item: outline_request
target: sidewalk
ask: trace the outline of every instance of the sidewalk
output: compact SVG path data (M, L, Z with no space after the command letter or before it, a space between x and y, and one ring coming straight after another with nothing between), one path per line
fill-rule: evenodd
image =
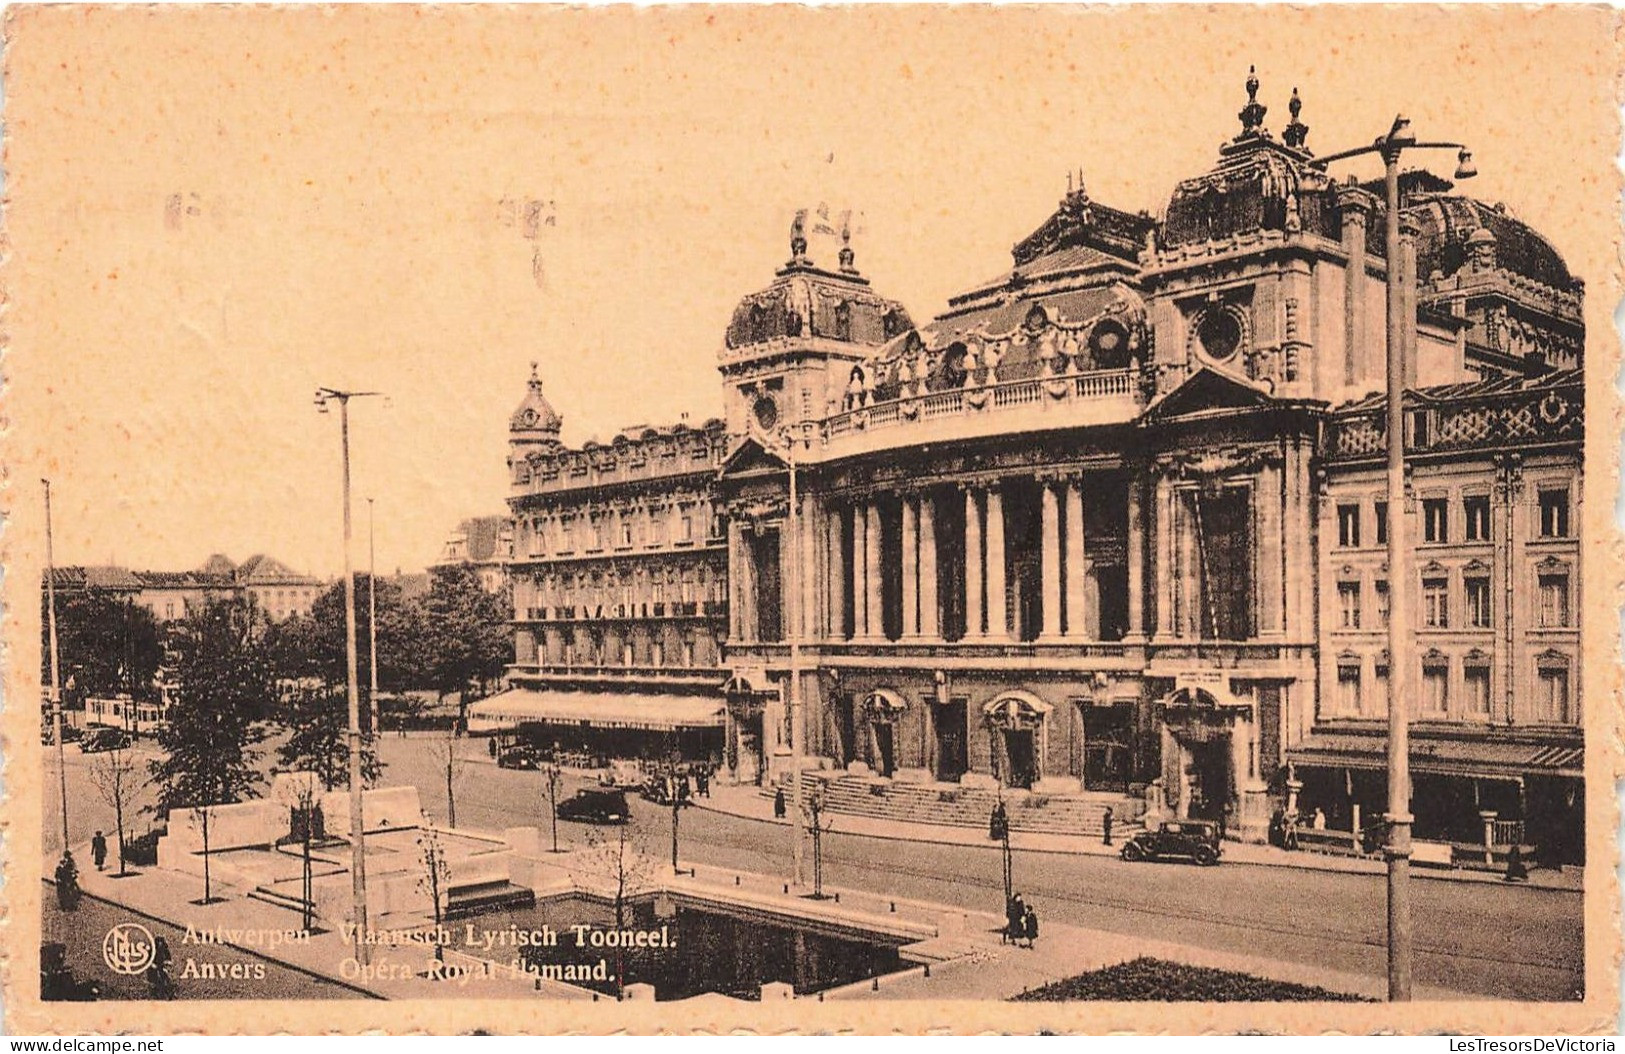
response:
M995 848L997 844L988 839L986 829L896 821L845 813L830 813L835 833L894 840ZM1227 841L1222 848L1225 862L1382 876L1387 871L1382 859L1284 850L1273 846ZM774 820L772 802L758 787L712 784L710 797L693 798L693 804L705 810L768 823L787 824L788 820ZM1125 825L1113 846L1105 846L1098 838L1015 831L1009 836L1013 850L1116 857L1122 841L1136 829ZM1412 874L1419 878L1476 883L1503 884L1499 872L1413 867ZM1531 869L1527 887L1574 892L1582 891L1581 875L1546 869Z

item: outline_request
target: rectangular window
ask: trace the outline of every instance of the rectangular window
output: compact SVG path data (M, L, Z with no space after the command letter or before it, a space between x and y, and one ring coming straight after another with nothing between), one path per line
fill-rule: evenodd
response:
M1424 663L1422 674L1421 706L1423 714L1442 715L1448 711L1448 691L1449 669L1447 665L1432 663Z
M1386 581L1379 581L1373 584L1376 600L1376 614L1378 627L1386 628L1389 622L1390 600L1388 585Z
M648 543L652 546L664 543L666 531L666 519L662 509L651 513L648 534Z
M1448 500L1443 498L1423 498L1424 532L1424 542L1438 544L1448 543L1449 539L1448 521L1449 505Z
M1360 506L1356 504L1340 504L1337 508L1339 546L1346 548L1356 548L1360 546Z
M1359 714L1362 708L1361 691L1361 671L1359 666L1354 664L1340 664L1337 671L1339 708L1343 714Z
M1360 629L1361 590L1360 584L1356 582L1346 582L1338 584L1341 629Z
M1386 716L1387 708L1389 693L1389 668L1385 661L1379 659L1374 668L1374 680L1372 700L1372 713L1376 716Z
M1536 700L1537 712L1535 716L1538 721L1567 723L1571 721L1569 687L1569 672L1567 668L1554 665L1545 665L1538 669Z
M680 523L680 529L678 541L682 543L690 543L694 541L693 520L692 515L686 512L681 516Z
M561 524L561 536L558 552L567 553L574 550L574 517L566 517Z
M683 642L683 666L692 668L695 664L695 645L693 639L688 639Z
M1490 512L1490 501L1488 496L1478 495L1464 498L1465 528L1465 540L1471 542L1491 541Z
M1388 536L1388 503L1384 501L1378 501L1374 503L1375 541L1377 545L1382 546L1387 544Z
M1473 577L1464 580L1468 625L1472 628L1489 628L1491 624L1491 603L1490 580L1486 578Z
M665 666L665 652L664 643L660 641L655 641L651 643L650 655L651 665L656 666Z
M1541 537L1550 538L1564 538L1570 536L1569 515L1569 492L1567 488L1540 488L1538 495Z
M1490 670L1488 666L1474 665L1465 667L1464 673L1465 703L1466 711L1471 715L1482 718L1489 714L1490 686Z
M1449 624L1448 615L1448 579L1441 577L1424 579L1422 584L1423 592L1423 625L1428 628L1447 628Z
M619 525L620 529L620 539L619 543L621 548L630 548L634 543L634 525L630 515L623 515L620 519Z
M592 546L594 550L602 550L605 546L605 526L603 518L599 517L593 519L591 528Z
M1565 573L1551 573L1538 575L1539 607L1539 625L1543 628L1561 628L1570 626L1570 599L1569 576Z

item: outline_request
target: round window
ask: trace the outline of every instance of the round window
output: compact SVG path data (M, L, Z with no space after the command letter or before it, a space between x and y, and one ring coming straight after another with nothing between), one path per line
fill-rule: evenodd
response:
M1216 360L1229 359L1240 347L1242 335L1240 322L1231 311L1221 308L1208 311L1203 315L1198 332L1198 337L1203 349L1208 356Z
M1120 369L1128 366L1128 333L1121 323L1114 320L1105 320L1095 326L1089 335L1088 343L1096 369Z
M757 399L753 406L753 413L759 427L764 430L770 430L776 425L779 414L777 405L770 397L762 396Z

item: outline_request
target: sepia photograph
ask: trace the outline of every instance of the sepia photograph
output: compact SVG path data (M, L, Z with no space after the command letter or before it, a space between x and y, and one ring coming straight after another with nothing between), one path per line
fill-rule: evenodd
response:
M5 20L5 998L10 1030L31 1033L1167 1032L1609 1034L1619 1030L1617 343L1620 113L1617 11L1587 7L89 7L10 7Z

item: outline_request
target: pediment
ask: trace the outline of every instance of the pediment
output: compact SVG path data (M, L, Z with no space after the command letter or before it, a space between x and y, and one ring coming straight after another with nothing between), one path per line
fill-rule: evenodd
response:
M787 462L776 453L766 448L755 437L746 437L724 461L719 472L719 477L736 479L769 474L777 475L787 471Z
M1277 405L1276 400L1265 391L1246 380L1209 366L1204 366L1193 373L1178 386L1162 396L1148 408L1144 416L1148 420L1159 420L1212 413L1216 411L1236 411L1267 408Z

